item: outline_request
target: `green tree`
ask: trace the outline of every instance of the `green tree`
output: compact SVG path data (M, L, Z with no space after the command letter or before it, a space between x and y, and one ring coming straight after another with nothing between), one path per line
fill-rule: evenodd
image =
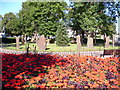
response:
M71 4L72 5L70 11L70 24L73 28L73 30L75 30L78 34L82 34L82 38L84 38L84 33L86 34L88 38L87 42L87 46L88 48L92 48L94 44L93 45L93 40L97 32L97 34L102 34L104 34L102 33L109 35L113 34L114 33L114 29L111 30L109 27L110 24L112 27L113 22L114 24L115 19L114 14L115 16L115 12L113 8L111 12L113 14L106 14L108 9L107 8L109 7L105 6L109 3L105 4L107 3L89 2L76 2Z
M3 28L2 24L2 20L3 18L1 14L0 17L0 32L2 32L2 28Z
M23 6L22 9L19 14L21 21L22 26L24 30L22 31L26 33L30 33L30 34L34 32L35 31L41 35L44 34L46 36L55 36L57 28L57 23L60 19L64 19L65 15L64 10L66 10L67 4L64 2L26 2L22 4L24 5Z
M69 44L69 40L66 29L65 24L63 21L61 21L58 26L57 32L55 33L57 33L56 36L56 45L61 46L68 46Z
M88 2L76 2L72 4L72 10L70 10L70 18L72 23L71 25L73 28L78 34L83 34L81 35L83 39L84 37L84 33L88 36L87 45L88 48L92 48L93 46L93 39L95 35L95 32L99 30L98 26L99 22L98 20L100 15L99 11L100 13L104 8L105 7L100 8L99 6L101 6L101 3L96 3L90 2L92 3Z
M14 13L10 12L11 13L6 13L4 16L3 21L2 19L3 26L4 26L6 31L5 31L7 35L18 35L19 33L18 32L18 28L17 30L18 26L18 19Z
M36 27L33 27L33 23L34 21L32 15L33 17L33 9L29 6L29 2L23 2L22 5L22 10L20 10L19 14L18 12L19 19L19 23L20 31L22 35L26 35L25 34L29 36L33 34L31 33L33 33L35 29L34 28ZM35 12L34 11L34 13L35 13Z

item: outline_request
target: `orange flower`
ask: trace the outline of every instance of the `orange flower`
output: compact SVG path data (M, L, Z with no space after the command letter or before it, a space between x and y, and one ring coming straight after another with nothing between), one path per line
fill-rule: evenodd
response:
M96 83L94 83L93 86L94 88L98 88L99 85Z
M110 79L110 81L117 81L114 79Z
M54 81L58 79L58 77L53 77L53 79L49 80L53 82Z
M91 88L93 85L89 83L88 84Z
M76 75L68 75L71 77L76 77Z
M109 84L110 86L109 81L105 81L105 85L108 85L109 87Z
M63 80L65 83L69 81L67 80Z
M34 80L30 80L29 83L32 84L36 82Z
M88 71L85 73L84 74L84 75L89 76L92 74Z
M76 86L72 85L68 87L73 88Z
M103 82L101 81L97 81L98 84L103 84Z
M64 80L55 80L58 82L62 82Z
M22 79L22 76L21 75L18 75L14 77L17 78Z
M117 81L113 81L115 82L113 83L118 85L120 83Z
M115 88L116 89L120 87L114 85L112 86L111 87L111 88Z
M57 86L60 87L64 85L63 83L57 83Z
M25 85L21 86L24 88L31 87L29 85Z
M84 88L88 88L88 86L84 86Z

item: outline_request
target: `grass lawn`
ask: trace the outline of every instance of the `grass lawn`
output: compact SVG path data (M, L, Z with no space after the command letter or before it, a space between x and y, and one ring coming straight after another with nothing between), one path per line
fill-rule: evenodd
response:
M77 52L78 50L77 49L77 45L75 44L70 44L70 46L61 47L56 45L57 44L49 44L48 46L47 44L47 49L44 51L42 52ZM109 48L104 48L104 46L95 46L94 49L89 49L85 46L82 46L82 49L79 51L100 51L106 49L116 49L120 48L120 47L116 46L114 48L111 44ZM8 45L2 48L8 49L21 51L25 51L28 45L28 43L24 45L20 45L20 49L16 49L15 45L17 44L14 43L10 43L12 44L6 44ZM30 45L30 51L33 51L34 50L34 46L36 46L37 47L37 51L41 51L39 50L38 49L38 48L36 44L34 43L29 43ZM4 46L4 44L1 45Z

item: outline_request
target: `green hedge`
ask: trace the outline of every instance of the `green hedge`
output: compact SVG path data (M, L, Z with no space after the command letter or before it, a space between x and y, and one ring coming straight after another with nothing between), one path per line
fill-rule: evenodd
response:
M16 39L13 37L9 38L0 38L0 41L2 41L2 43L16 43Z

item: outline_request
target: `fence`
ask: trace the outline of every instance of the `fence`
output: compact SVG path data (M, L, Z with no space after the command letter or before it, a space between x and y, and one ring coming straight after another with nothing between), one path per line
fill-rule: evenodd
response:
M99 55L103 54L103 51L87 51L73 52L37 52L29 51L29 53L33 53L34 55L34 53L41 54L48 54L55 55L53 54L64 55L75 55L73 54L78 55L84 55L97 56L101 56ZM4 49L0 49L0 52L3 53L16 54L23 54L28 52L25 51L20 51L10 50Z

